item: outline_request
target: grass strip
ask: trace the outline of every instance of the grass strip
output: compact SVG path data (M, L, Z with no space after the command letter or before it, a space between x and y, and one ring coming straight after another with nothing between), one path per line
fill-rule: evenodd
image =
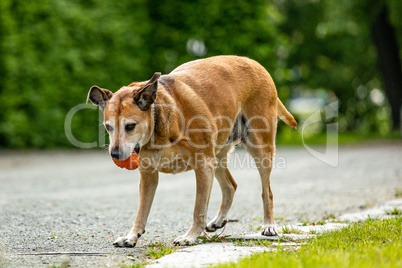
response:
M318 267L342 268L347 267L402 267L402 217L397 217L392 219L378 220L371 219L361 223L352 223L347 227L333 231L323 233L307 241L297 249L280 248L276 251L267 253L259 253L243 259L236 263L232 263L214 266L215 268L250 267L307 267L311 268Z

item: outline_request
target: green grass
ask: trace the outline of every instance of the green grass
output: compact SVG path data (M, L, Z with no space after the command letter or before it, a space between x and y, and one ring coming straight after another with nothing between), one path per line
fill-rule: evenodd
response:
M302 234L303 232L303 231L293 226L284 226L281 228L281 232L285 234Z
M226 242L227 240L228 235L223 236L219 235L211 235L213 236L209 236L209 238L205 237L206 236L202 236L196 237L202 241L202 243L217 243Z
M168 254L175 252L179 247L174 247L170 245L168 245L164 243L155 243L153 244L147 245L146 254L149 258L154 259L158 259Z
M281 227L281 232L285 234L290 234L291 232L289 227L288 226L285 226Z
M306 243L300 246L299 250L279 248L276 252L260 253L243 259L236 263L214 266L216 268L221 268L238 267L242 268L249 267L298 267L296 268L305 267L311 268L320 267L340 268L347 267L402 267L402 217L382 220L368 220L362 223L354 223L345 228L320 234L316 237L306 241Z
M253 217L252 220L254 221L263 222L263 219L260 217ZM275 217L275 219L276 219L276 218Z
M256 239L258 240L252 239L248 240L242 239L230 239L230 241L232 241L234 245L239 246L266 246L264 247L272 246L273 241L261 239Z
M322 221L331 221L336 219L335 215L332 213L331 214L327 214L323 217Z
M302 226L314 225L313 224L315 223L308 220L303 220L302 222L301 220Z
M119 268L140 268L145 266L147 264L145 263L134 263L136 264L127 265L123 265Z
M258 231L263 227L259 226L258 226L254 228L254 226L250 224L249 225L250 229L254 231Z
M348 221L341 220L337 220L334 214L327 214L329 215L324 215L324 217L319 221L313 222L315 221L305 220L301 221L302 225L302 226L306 226L313 225L313 226L318 225L324 225L327 223L348 223Z
M402 215L402 210L397 208L392 209L394 210L387 210L386 213L388 215Z

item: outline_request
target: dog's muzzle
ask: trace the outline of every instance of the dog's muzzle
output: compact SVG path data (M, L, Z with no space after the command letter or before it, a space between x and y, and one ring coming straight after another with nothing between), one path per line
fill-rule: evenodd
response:
M118 160L118 161L123 160L122 157L122 153L119 149L115 149L111 151L110 154L113 159Z

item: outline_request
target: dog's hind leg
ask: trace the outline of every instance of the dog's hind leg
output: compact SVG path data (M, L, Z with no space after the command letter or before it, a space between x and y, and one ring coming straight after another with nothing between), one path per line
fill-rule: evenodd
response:
M215 217L210 221L205 229L208 232L213 232L220 228L224 227L227 222L227 215L232 203L235 191L236 191L237 185L231 174L228 169L227 164L227 158L229 153L234 147L229 145L225 148L223 148L221 152L217 155L218 165L215 171L215 176L219 183L221 189L222 195L222 201L217 213Z
M262 235L271 236L278 234L277 227L275 223L273 211L273 196L270 185L270 178L275 150L275 138L277 126L277 118L275 112L261 115L262 110L254 110L254 112L252 107L248 112L254 116L250 116L246 114L247 120L247 135L245 140L243 143L248 151L252 156L260 174L262 187L262 196L264 215L264 223L262 227ZM259 112L260 115L255 116Z
M247 144L246 148L253 158L257 167L261 178L262 192L262 196L264 215L264 224L261 229L263 235L270 236L277 235L277 229L274 218L273 209L273 196L270 185L270 175L272 168L272 164L274 152L274 147L270 146L266 149L258 149L248 145Z

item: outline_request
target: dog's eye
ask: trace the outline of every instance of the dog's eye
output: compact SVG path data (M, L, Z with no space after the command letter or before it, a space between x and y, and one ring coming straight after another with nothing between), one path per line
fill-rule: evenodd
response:
M125 129L126 131L130 131L134 129L136 125L134 122L133 124L129 124L125 125Z
M105 128L108 129L106 130L110 132L113 131L113 126L112 128L109 124L105 124Z

